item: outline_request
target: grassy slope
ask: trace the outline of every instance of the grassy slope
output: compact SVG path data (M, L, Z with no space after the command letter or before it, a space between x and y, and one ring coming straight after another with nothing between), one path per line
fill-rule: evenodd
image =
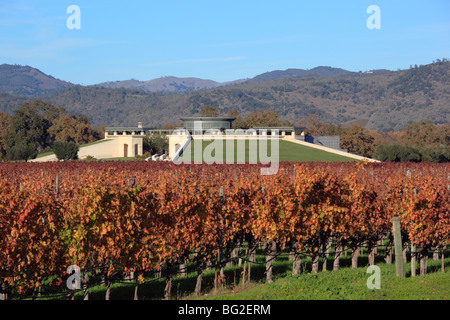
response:
M381 289L370 290L367 286L367 281L371 275L366 272L368 267L361 267L356 269L346 268L335 271L320 272L316 275L308 273L297 276L290 276L280 277L271 284L257 283L243 291L235 288L216 296L209 297L210 299L257 300L269 299L276 300L352 300L450 300L450 274L448 270L444 273L437 271L423 276L399 278L395 274L395 264L377 264L381 270ZM438 263L430 263L436 268ZM409 268L410 263L404 267ZM450 260L447 258L447 266Z
M324 151L300 145L287 141L280 140L279 143L279 156L276 158L274 153L273 160L278 159L282 162L289 161L306 162L310 161L333 162L339 162L356 161L355 159L349 158ZM217 159L221 160L226 159L227 155L226 149L227 147L226 143L223 143L223 152L216 152L221 150L219 144L211 145L216 142L193 140L187 150L185 156L187 159L191 158L191 161L200 161L201 158L194 154L198 145L202 143L202 153L204 161ZM254 148L250 146L249 141L246 141L244 148L240 147L238 143L234 143L234 162L238 160L238 155L245 154L245 162L249 162L250 149L252 150L252 154L255 154ZM271 151L272 147L270 139L267 144L267 152L263 152L263 155L267 154L269 158L272 158ZM260 162L264 157L260 158L259 155L261 152L258 145L257 151L258 155L257 161ZM207 157L207 155L211 155L211 157Z
M341 162L356 161L355 159L349 158L324 151L292 143L292 142L280 140L279 145L279 156L272 160L278 159L282 162L288 161L305 162L313 161L330 162ZM250 150L254 150L247 140L244 148L240 148L236 142L234 146L234 161L238 162L238 154L245 154L245 162L249 162ZM209 149L205 150L211 142L204 141L202 145L202 155L211 154L214 158L216 154ZM199 140L194 140L191 144L191 161L195 161L201 158L192 156L193 151L200 142ZM226 143L223 143L223 153L217 153L217 159L226 159ZM271 142L269 139L267 146L267 153L268 157L271 157ZM103 142L108 140L101 140L89 144L81 145L80 148ZM112 158L106 160L134 160L134 157L128 158ZM37 158L39 158L53 154L53 152L47 152L38 155ZM261 159L258 154L257 161L260 163ZM258 144L257 153L260 153Z
M312 161L335 162L345 162L356 161L355 159L349 158L317 149L311 148L286 141L280 141L280 161L299 161L303 162Z

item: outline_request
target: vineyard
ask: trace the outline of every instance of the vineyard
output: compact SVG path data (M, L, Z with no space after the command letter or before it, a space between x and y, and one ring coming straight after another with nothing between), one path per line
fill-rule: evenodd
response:
M38 293L63 292L70 300L76 290L66 290L67 267L78 266L82 275L82 289L86 295L93 278L100 277L107 288L105 298L109 300L111 280L118 276L132 278L136 285L136 298L139 286L148 280L148 275L156 275L167 280L162 297L169 300L173 276L188 265L197 271L197 282L193 291L200 296L202 288L202 274L208 267L218 270L217 281L221 281L224 266L238 259L250 263L257 248L265 252L265 281L272 282L272 263L279 252L288 252L292 257L292 274L298 274L300 266L300 254L306 254L311 262L311 273L319 272L319 258L324 258L332 245L334 254L332 259L333 270L339 269L339 259L344 249L350 250L354 268L361 246L367 249L370 264L374 264L374 255L380 242L387 243L385 260L389 263L394 252L392 222L394 215L400 218L403 247L414 247L421 275L426 273L426 260L430 253L441 255L442 259L450 237L450 214L449 210L450 164L376 163L281 163L277 175L262 176L258 165L176 165L171 163L121 162L62 162L58 163L5 163L0 165L0 284L2 299L36 297Z

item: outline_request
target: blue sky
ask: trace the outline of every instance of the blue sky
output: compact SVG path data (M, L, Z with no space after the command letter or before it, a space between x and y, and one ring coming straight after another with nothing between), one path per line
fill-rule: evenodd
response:
M438 58L450 58L450 0L413 1L351 0L330 1L272 0L208 1L198 0L170 1L36 0L0 0L0 63L29 65L57 78L74 83L87 85L107 81L134 79L148 80L164 76L197 77L222 82L251 77L267 71L295 68L309 69L318 66L332 66L354 71L362 71L384 68L392 70L405 69L414 64L427 64ZM65 23L70 16L66 10L71 4L80 7L81 29L70 30ZM380 7L381 29L369 29L365 23L371 15L365 11L371 4Z

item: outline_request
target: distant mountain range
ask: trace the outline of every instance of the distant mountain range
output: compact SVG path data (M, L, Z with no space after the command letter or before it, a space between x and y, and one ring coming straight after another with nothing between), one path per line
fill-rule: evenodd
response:
M264 73L249 79L244 79L221 83L215 81L196 78L179 78L171 76L145 81L131 80L108 82L100 83L95 86L109 88L119 88L140 89L149 92L180 93L216 88L233 85L241 84L247 82L255 82L278 79L300 78L307 76L313 76L330 77L355 75L356 73L342 69L322 66L307 70L303 69L296 69L278 70ZM389 72L387 69L383 72Z
M28 66L14 65L2 64L0 67L0 91L12 94L16 94L28 96L37 96L43 94L49 93L54 91L63 90L71 86L72 84L68 82L56 79L53 77L45 74L39 70Z
M211 105L217 107L223 116L233 109L237 109L243 117L255 110L264 109L272 110L293 124L315 113L321 121L337 124L352 123L362 124L368 129L375 129L383 131L398 130L410 122L427 119L440 123L450 122L450 62L445 59L422 66L416 66L406 70L374 70L366 72L352 72L342 69L322 66L308 70L298 69L277 70L261 74L252 78L223 83L195 78L164 77L147 81L130 80L108 82L90 86L75 85L65 81L59 80L31 67L14 65L0 65L0 110L11 114L25 101L40 99L64 108L69 112L83 114L89 117L94 125L106 125L110 126L133 125L143 121L147 126L159 127L168 124L180 124L180 117L198 115L202 105Z
M185 77L183 78L172 76L163 77L146 81L135 80L135 79L116 81L110 81L96 84L93 86L108 88L121 88L142 90L148 92L177 93L182 93L210 89L241 84L247 82L255 82L278 79L284 79L299 78L309 76L331 77L342 76L351 76L359 73L344 70L344 69L321 66L311 69L296 69L278 70L264 73L248 79L241 79L222 83L211 80L192 77ZM74 85L68 82L60 80L45 74L39 70L30 66L12 65L4 64L0 66L0 91L11 94L16 94L30 96L36 96L62 90ZM388 70L374 72L389 72Z
M184 78L180 78L172 76L164 77L156 79L145 81L133 80L135 79L121 81L105 82L97 84L96 86L108 88L121 88L138 89L150 92L177 93L181 93L216 88L224 86L233 85L245 82L247 80L238 80L229 82L221 83L214 81L191 77Z
M299 78L307 76L317 76L326 77L343 76L347 76L355 73L339 68L325 67L322 66L307 70L303 69L288 69L283 71L279 70L268 72L258 75L248 81L253 82L271 80L283 78Z

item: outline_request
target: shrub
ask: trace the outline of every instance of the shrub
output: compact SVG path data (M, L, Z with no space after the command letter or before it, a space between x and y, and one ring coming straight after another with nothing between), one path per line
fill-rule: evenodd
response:
M81 160L91 162L97 161L97 160L94 156L88 155Z
M74 142L70 141L71 142L63 141L55 141L53 145L53 149L55 154L59 161L60 160L73 160L78 158L78 154L79 148Z
M27 161L30 159L34 159L37 155L37 151L36 147L32 144L28 144L24 142L20 142L9 149L8 148L7 155L7 159L15 161L16 160L23 160Z
M450 148L443 146L432 146L425 148L416 148L409 146L395 144L391 145L378 145L374 154L374 158L381 161L398 162L429 162L442 163L450 161Z

